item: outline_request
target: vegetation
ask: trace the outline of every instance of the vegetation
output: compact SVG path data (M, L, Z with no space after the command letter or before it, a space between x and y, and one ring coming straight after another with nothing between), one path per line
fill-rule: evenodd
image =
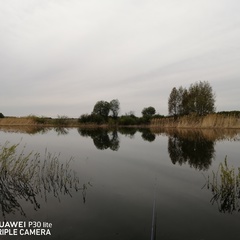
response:
M77 191L81 190L86 192L86 185L80 186L79 180L74 171L70 167L70 163L72 158L64 163L60 163L59 159L59 155L54 155L46 151L43 159L39 153L35 153L31 152L26 155L24 149L18 154L19 144L10 145L7 141L4 146L0 146L0 180L1 196L0 203L3 216L5 220L6 214L18 212L23 215L25 215L24 209L21 206L22 199L30 202L36 210L40 208L40 204L38 203L37 196L42 197L47 201L47 195L52 193L60 202L60 195L67 195L71 196L73 190Z
M118 100L117 99L113 99L113 100L109 102L105 101L102 100L97 102L94 106L92 114L101 116L102 118L106 120L107 119L110 112L112 112L112 117L116 118L118 115L120 108L120 104Z
M115 99L110 102L104 101L102 100L97 102L94 106L93 110L91 114L84 114L79 117L78 122L84 124L96 124L123 125L123 126L130 125L134 125L149 124L151 119L154 117L156 118L163 117L159 115L155 115L156 110L155 109L155 108L151 106L143 109L142 112L142 117L139 117L135 116L134 112L132 111L121 116L120 117L118 116L120 108L120 102L116 99Z
M156 112L155 108L151 106L150 107L144 108L142 111L142 115L145 117L150 117L154 116L154 115Z
M215 113L213 114L209 114L205 116L200 116L195 114L191 114L183 116L177 118L173 117L168 117L156 119L152 119L151 122L151 127L178 128L231 128L240 128L240 117L232 115Z
M117 118L120 110L120 103L118 99L112 99L114 100L110 101L110 111L112 112L112 116L113 118Z
M168 101L168 105L169 115L175 115L173 116L191 114L204 115L215 112L215 96L212 91L212 88L208 82L203 82L201 81L190 85L189 89L183 88L182 86L177 89L174 87L171 92Z
M207 188L210 189L213 195L211 202L213 204L217 204L219 211L225 213L232 213L235 211L240 211L240 169L239 167L237 173L236 171L233 167L231 168L229 167L227 162L227 158L226 157L224 163L220 163L217 172L212 172L212 176L208 176L206 183Z
M0 114L0 118L4 118L4 116L1 112Z
M118 99L114 99L109 102L104 100L97 101L95 104L91 113L82 114L78 119L72 119L65 116L59 116L54 119L46 117L40 117L32 115L25 118L11 118L7 117L3 118L3 114L0 114L0 125L29 125L61 127L72 127L81 125L90 126L94 125L111 126L126 126L147 125L151 125L151 127L166 127L189 128L240 128L240 111L220 112L216 114L215 111L215 95L210 84L206 81L200 81L190 85L188 89L181 86L177 89L175 86L170 93L168 100L168 106L169 116L164 116L157 114L155 108L151 106L143 108L141 117L138 117L131 111L119 117L120 107L120 103Z
M59 126L64 126L68 125L68 117L64 115L60 116L58 114L58 116L55 120L55 124Z
M93 109L93 110L92 114L95 115L101 116L103 119L107 119L108 116L110 111L110 103L106 101L98 101L95 105Z
M218 112L218 114L226 117L231 116L240 118L240 111L235 111L237 110L233 111L224 111Z

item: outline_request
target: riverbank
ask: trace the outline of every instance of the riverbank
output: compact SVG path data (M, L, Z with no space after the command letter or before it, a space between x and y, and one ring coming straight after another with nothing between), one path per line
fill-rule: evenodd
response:
M189 129L240 129L240 115L222 114L210 114L205 116L190 115L178 117L173 117L153 118L150 122L150 124L136 125L124 125L123 127L139 127L162 128L166 128ZM81 127L85 128L108 127L121 127L117 122L113 124L102 124L90 123L84 124L79 122L77 118L69 118L65 117L53 118L47 118L31 116L29 117L10 117L0 118L0 126L24 126L47 127Z
M171 117L164 118L158 119L152 119L151 122L150 126L152 127L163 128L178 128L199 129L239 129L240 127L240 117L238 116L233 115L217 114L211 114L204 116L190 115L178 117L177 118Z

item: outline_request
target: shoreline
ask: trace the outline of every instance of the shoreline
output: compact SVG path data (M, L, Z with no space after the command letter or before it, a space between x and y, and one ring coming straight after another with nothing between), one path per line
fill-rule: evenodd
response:
M190 115L178 117L173 117L153 118L149 124L131 125L123 125L104 123L106 124L86 123L79 123L77 118L56 119L50 118L26 117L10 117L0 118L0 127L32 127L36 128L53 127L60 127L69 128L73 127L86 128L118 128L122 127L129 128L140 128L163 129L184 129L188 130L201 129L240 129L240 117L232 115L208 114L210 115L202 116Z

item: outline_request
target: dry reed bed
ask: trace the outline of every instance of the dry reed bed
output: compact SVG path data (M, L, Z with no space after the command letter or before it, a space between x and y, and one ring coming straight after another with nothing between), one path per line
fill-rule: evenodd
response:
M18 118L11 117L7 117L5 118L0 118L0 125L8 126L9 125L22 126L26 125L24 126L31 125L36 125L36 123L33 118L24 117Z
M198 116L194 115L184 116L174 119L173 117L167 118L157 119L153 119L151 122L151 127L173 128L193 128L191 129L198 128L230 128L235 129L240 128L240 119L239 117L228 115L230 116L214 114L210 114L206 116Z

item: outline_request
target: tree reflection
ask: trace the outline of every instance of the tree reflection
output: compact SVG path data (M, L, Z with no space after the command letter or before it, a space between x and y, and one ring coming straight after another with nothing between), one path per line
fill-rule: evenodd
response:
M120 145L118 134L117 130L110 131L107 129L103 128L89 129L85 129L79 128L78 131L80 135L84 137L88 137L88 136L92 138L95 146L96 146L97 149L104 150L109 148L110 149L114 151L116 151L119 149Z
M72 196L72 190L78 191L82 190L85 202L86 196L86 191L87 185L80 186L79 180L75 172L70 169L70 163L72 159L64 163L59 163L59 154L58 156L45 152L45 156L42 161L39 153L34 154L29 152L28 156L24 154L24 149L19 155L17 152L18 144L10 146L9 147L7 142L5 145L1 147L0 158L0 191L1 193L0 202L2 214L5 220L7 214L19 212L22 215L26 215L20 203L21 199L30 202L33 206L34 210L37 210L41 207L37 200L37 196L39 195L47 201L47 197L51 192L60 202L60 197L62 194Z
M208 176L205 186L207 186L207 189L210 189L213 195L212 199L210 200L212 204L217 204L218 208L219 211L223 213L232 213L236 211L240 212L240 168L238 168L238 174L233 167L229 168L227 161L227 159L225 159L224 163L220 163L217 172L212 172L212 177Z
M118 150L120 146L120 140L119 142L118 132L122 134L131 138L133 138L136 132L141 132L143 140L151 142L155 140L155 134L152 133L150 129L144 128L139 128L141 129L135 128L123 128L110 130L107 128L78 128L78 131L81 136L86 137L91 137L96 148L101 150L110 149L114 151Z
M120 134L121 132L121 134L130 138L134 138L134 136L138 130L137 128L121 127L123 128L119 128L118 130Z
M184 163L188 163L190 166L200 170L204 170L208 169L211 164L215 151L214 146L214 142L210 140L208 140L204 138L200 135L195 135L194 138L189 138L191 137L185 138L185 137L180 135L180 134L175 133L173 136L169 136L168 145L168 149L169 155L173 164L179 163L181 165Z
M67 135L69 132L67 128L61 127L57 127L53 129L57 132L58 135Z
M140 131L139 132L143 133L142 134L142 139L146 141L152 142L154 141L156 136L155 136L154 132L153 134L149 128L142 128L138 130Z

